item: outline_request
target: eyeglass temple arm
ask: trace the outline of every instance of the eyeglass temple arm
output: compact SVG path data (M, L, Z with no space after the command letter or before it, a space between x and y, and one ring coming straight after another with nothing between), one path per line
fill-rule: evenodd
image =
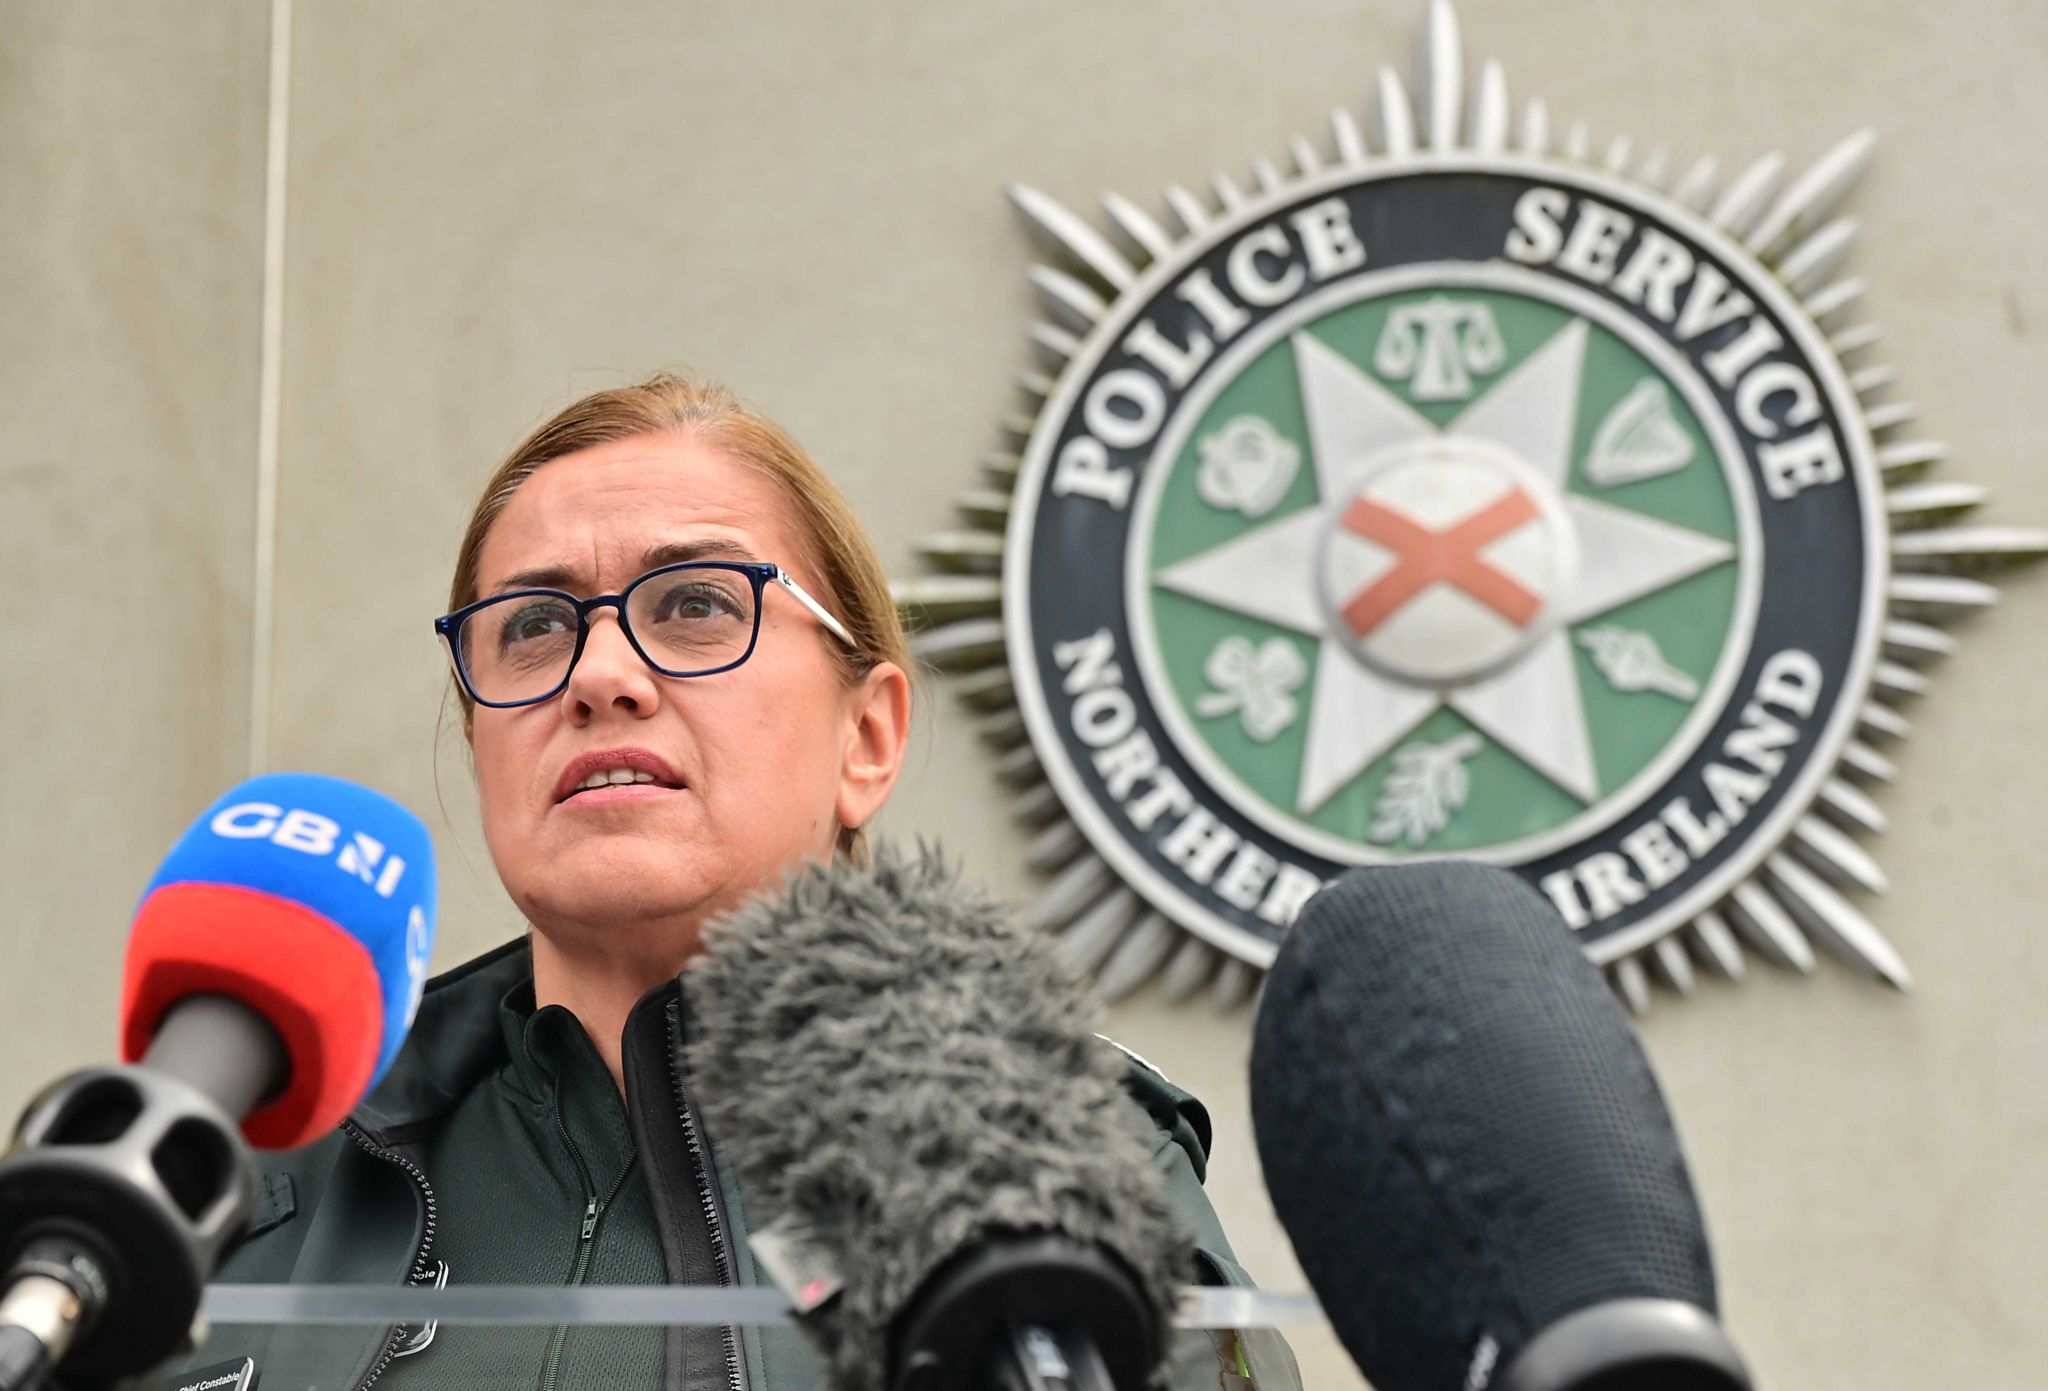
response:
M773 578L807 609L832 633L850 649L858 651L859 645L842 623L837 619L785 572L776 568Z

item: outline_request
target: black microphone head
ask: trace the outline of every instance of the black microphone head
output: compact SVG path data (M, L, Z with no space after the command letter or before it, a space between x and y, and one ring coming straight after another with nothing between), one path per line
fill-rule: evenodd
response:
M1254 1029L1251 1099L1257 1143L1276 1210L1341 1340L1378 1391L1478 1391L1512 1372L1518 1353L1565 1316L1618 1300L1715 1312L1715 1285L1704 1225L1669 1113L1632 1026L1555 911L1532 887L1504 869L1450 861L1350 871L1305 904L1268 977ZM1671 1380L1616 1385L1739 1385Z
M805 1320L843 1388L875 1388L892 1372L891 1331L929 1282L992 1233L1046 1233L1114 1253L1149 1307L1155 1344L1163 1335L1172 1290L1191 1270L1191 1239L1181 1232L1150 1154L1157 1136L1121 1085L1126 1058L1094 1032L1089 1010L1047 943L981 896L963 888L932 850L909 859L881 848L871 868L814 867L717 924L684 982L700 1035L686 1054L710 1132L738 1169L759 1231L766 1228L826 1257L844 1283L840 1294Z

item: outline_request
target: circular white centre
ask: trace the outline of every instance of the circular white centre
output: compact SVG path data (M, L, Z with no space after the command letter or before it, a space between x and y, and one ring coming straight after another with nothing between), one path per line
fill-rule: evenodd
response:
M1327 512L1317 545L1317 591L1333 633L1350 653L1372 670L1406 684L1440 688L1462 686L1507 668L1556 626L1559 604L1575 582L1579 549L1558 489L1501 444L1476 436L1442 435L1404 442L1373 454L1357 467L1355 486Z

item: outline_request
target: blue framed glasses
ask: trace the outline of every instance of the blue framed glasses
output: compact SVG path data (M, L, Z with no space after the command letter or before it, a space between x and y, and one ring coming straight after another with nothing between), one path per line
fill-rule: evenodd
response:
M758 640L764 591L771 583L785 590L850 650L859 647L843 625L775 563L730 561L689 561L649 570L617 593L585 599L554 589L522 589L494 595L433 620L436 633L445 641L459 682L476 704L497 709L524 706L548 700L563 691L588 639L590 614L603 607L615 608L621 630L637 654L655 671L670 677L707 676L735 668L749 659Z

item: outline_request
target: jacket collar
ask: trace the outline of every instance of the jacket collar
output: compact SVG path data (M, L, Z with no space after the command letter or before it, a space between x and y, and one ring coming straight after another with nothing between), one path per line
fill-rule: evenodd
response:
M521 935L428 981L414 1023L385 1077L355 1109L348 1118L379 1142L398 1143L423 1127L433 1125L506 1060L508 1053L501 1006L509 991L532 977L530 938ZM651 1004L663 1005L676 994L673 978L652 988L633 1012Z
M529 940L523 935L429 980L410 1032L386 1075L349 1118L376 1138L392 1141L413 1128L437 1121L505 1059L505 1047L499 1016L500 1001L532 971Z

